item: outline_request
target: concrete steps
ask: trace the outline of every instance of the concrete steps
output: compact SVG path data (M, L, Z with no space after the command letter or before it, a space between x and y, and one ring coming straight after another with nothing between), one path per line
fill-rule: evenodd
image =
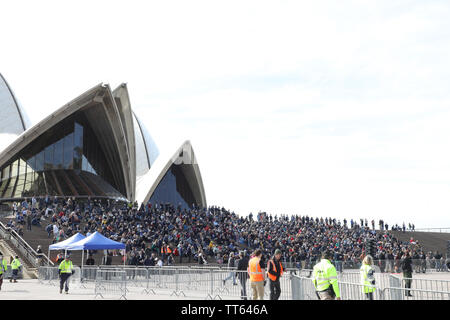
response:
M41 248L44 254L47 255L49 247L52 244L53 236L49 238L45 228L50 221L44 221L41 226L32 226L31 230L27 230L25 225L23 238L35 251L39 245L41 245ZM81 251L71 251L71 258L74 264L81 265L82 253ZM98 250L96 254L93 255L96 264L101 264L102 258L104 254L102 250ZM50 251L50 259L56 264L56 258L58 253L64 253L64 251L61 251ZM113 264L123 264L120 257L113 257ZM0 220L5 224L13 218L9 217L7 218L0 218ZM83 224L79 227L81 228L84 226ZM85 251L85 260L87 259Z
M37 277L37 269L32 266L22 255L19 250L14 250L12 245L6 240L4 239L0 239L0 251L7 260L9 264L10 258L10 257L17 256L15 255L19 256L19 261L21 262L22 266L22 274L24 279L36 279Z
M447 249L447 243L450 239L450 233L421 232L407 232L403 233L402 231L388 231L391 233L398 239L405 242L409 242L410 238L412 237L416 240L418 240L420 244L425 250L425 252L431 251L433 252L438 251L445 256Z

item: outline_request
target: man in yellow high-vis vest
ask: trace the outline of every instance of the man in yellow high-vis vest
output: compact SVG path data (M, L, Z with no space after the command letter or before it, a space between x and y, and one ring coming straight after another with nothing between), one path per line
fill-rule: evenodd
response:
M373 265L373 260L372 256L368 255L367 254L363 260L363 261L362 265L360 269L361 281L362 286L363 284L362 291L365 295L367 300L373 300L374 298L375 284L375 280L374 273L375 271L372 265Z
M64 260L60 263L59 267L60 283L60 294L62 294L63 288L65 283L65 293L68 294L69 289L68 284L68 280L70 276L74 273L72 261L69 259L69 255L66 255Z
M3 277L7 270L7 261L1 254L0 257L0 291L2 286L3 281Z
M11 263L12 277L11 276L10 282L15 281L13 282L17 283L17 278L19 269L21 266L21 264L18 258L17 254Z
M337 277L337 273L335 268L331 261L333 257L333 253L327 250L322 253L321 261L314 266L313 271L313 282L316 289L317 294L320 300L334 300L335 298L340 301L340 294Z

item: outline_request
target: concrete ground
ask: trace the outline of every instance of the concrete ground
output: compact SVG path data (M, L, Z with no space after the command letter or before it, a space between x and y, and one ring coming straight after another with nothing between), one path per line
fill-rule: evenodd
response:
M38 279L21 279L16 283L12 283L4 279L2 288L0 292L0 300L93 300L97 299L114 300L120 299L120 294L105 296L103 298L95 295L94 283L87 283L82 286L76 281L72 281L69 285L69 294L60 294L58 281L40 283ZM126 296L126 300L204 300L208 297L208 292L196 291L186 291L184 294L179 292L175 295L174 290L161 288L155 289L155 293L151 292L147 294L143 287L139 287L128 285ZM435 272L437 273L413 274L413 279L445 280L450 282L450 272ZM226 297L222 296L222 299L238 299L238 297Z
M99 295L96 299L94 292L94 284L87 284L83 285L85 288L80 287L79 283L69 283L69 294L59 294L59 284L42 284L36 279L25 279L20 280L16 283L12 283L8 280L4 281L0 293L0 300L93 300L95 299L116 300L120 299L120 294L101 297ZM144 288L130 287L126 295L126 300L204 300L207 294L194 293L190 293L188 297L183 296L182 294L178 296L173 294L173 290L158 289L156 294L143 292Z

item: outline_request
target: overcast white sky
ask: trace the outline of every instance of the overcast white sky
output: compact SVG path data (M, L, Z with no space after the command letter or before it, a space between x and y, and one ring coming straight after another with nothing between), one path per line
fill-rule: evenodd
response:
M450 227L450 3L446 1L279 1L40 1L2 1L0 13L0 70L34 123L101 81L114 87L127 81L133 106L163 152L169 145L173 152L186 139L191 140L202 172L208 203L223 206L243 215L261 210L279 214L305 214L321 217L383 219L389 223L413 222L417 227Z

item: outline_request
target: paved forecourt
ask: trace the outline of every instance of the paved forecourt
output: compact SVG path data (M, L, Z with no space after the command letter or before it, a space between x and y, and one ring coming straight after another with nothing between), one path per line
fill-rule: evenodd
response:
M39 283L38 279L26 279L20 280L16 283L11 283L7 280L3 282L2 288L0 292L0 300L95 300L93 299L102 300L98 295L96 298L94 291L94 284L84 284L84 288L80 288L79 283L69 283L69 294L59 294L59 283L57 286ZM151 291L149 294L143 292L144 288L134 287L127 287L126 300L204 300L206 295L202 293L189 292L189 294L186 298L183 294L174 295L173 290L163 289L158 289L154 295ZM120 298L120 294L104 295L104 300L116 300Z
M68 294L59 294L59 282L53 280L53 285L40 283L38 279L24 279L20 280L16 283L12 283L5 279L0 293L0 300L95 300L93 299L102 300L116 300L120 298L120 293L104 295L103 298L95 295L95 287L94 283L85 283L82 287L78 281L71 281L69 285L70 289ZM154 288L154 292L145 292L144 287L135 286L131 285L127 285L126 300L205 300L208 295L202 290L198 291L192 290L174 293L174 289ZM433 272L431 273L421 274L413 273L413 279L445 280L450 281L450 272ZM232 297L233 296L221 295L221 299L227 300L230 299L239 299L239 296ZM401 274L394 274L402 278ZM265 291L269 291L267 287Z

